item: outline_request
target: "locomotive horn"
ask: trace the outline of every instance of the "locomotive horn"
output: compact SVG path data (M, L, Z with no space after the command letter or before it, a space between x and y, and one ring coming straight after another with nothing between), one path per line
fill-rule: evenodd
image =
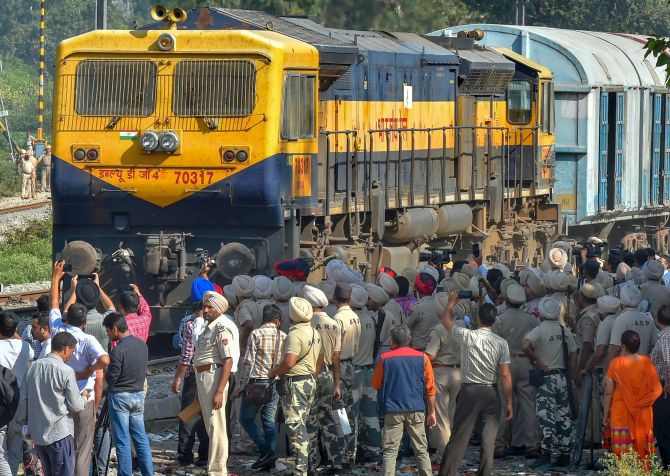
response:
M151 9L151 14L152 18L156 21L163 21L167 19L169 13L167 9L162 5L154 5Z
M476 41L481 41L484 37L484 31L480 29L476 29L474 30L469 32L469 33L468 37Z
M167 19L171 22L175 22L176 23L184 21L187 19L187 14L185 10L178 8L173 8L175 9L170 10L167 15Z

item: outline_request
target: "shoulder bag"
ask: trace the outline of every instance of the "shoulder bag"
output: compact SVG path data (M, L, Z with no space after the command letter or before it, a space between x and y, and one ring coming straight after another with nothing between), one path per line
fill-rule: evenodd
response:
M276 382L267 380L269 381L260 381L250 382L245 386L244 393L244 401L253 405L263 405L268 403L272 400L274 384ZM277 329L275 343L275 352L272 360L271 369L275 367L275 365L279 351L279 343L280 331L278 327Z

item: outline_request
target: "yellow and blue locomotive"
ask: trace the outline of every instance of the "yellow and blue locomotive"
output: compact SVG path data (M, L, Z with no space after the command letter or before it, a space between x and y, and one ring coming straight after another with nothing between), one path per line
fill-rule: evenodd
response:
M189 305L190 284L210 253L218 265L213 279L221 284L240 273L269 273L276 261L301 256L309 259L316 273L334 255L371 275L381 266L403 267L416 264L421 247L447 248L456 243L481 242L488 257L525 265L537 260L557 228L558 208L552 204L553 118L552 76L547 69L512 52L476 47L473 42L480 32L467 32L458 38L424 37L415 34L327 29L307 18L277 17L254 11L202 8L187 12L154 7L155 24L134 31L94 31L65 41L59 46L54 100L53 153L54 250L73 265L73 273L89 273L98 267L109 291L132 278L142 286L155 314L154 330L171 330Z

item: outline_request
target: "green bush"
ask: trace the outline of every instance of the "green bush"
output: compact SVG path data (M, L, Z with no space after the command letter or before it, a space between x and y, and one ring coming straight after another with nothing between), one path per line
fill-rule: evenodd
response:
M670 471L663 470L662 465L654 453L649 459L649 472L645 467L645 461L640 459L635 451L631 450L629 452L622 454L620 458L612 453L608 453L599 461L603 464L604 469L600 474L611 476L641 476L645 475L654 476L666 476L670 475Z
M16 166L10 161L4 158L0 154L0 197L4 197L13 196L20 192L21 188L21 180Z
M4 235L4 240L0 245L0 283L7 285L49 280L51 275L52 246L51 219L42 219L31 221L22 228Z

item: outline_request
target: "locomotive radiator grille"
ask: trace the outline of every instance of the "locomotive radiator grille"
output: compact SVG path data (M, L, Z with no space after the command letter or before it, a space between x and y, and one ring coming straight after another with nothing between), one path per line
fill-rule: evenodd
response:
M185 60L179 62L176 66L174 74L174 84L173 109L175 115L180 116L211 117L226 117L247 116L252 114L256 100L256 68L253 62L244 60Z
M88 116L147 116L153 113L155 107L156 85L156 64L148 61L113 61L87 60L82 62L77 66L76 75L75 110L78 114Z

